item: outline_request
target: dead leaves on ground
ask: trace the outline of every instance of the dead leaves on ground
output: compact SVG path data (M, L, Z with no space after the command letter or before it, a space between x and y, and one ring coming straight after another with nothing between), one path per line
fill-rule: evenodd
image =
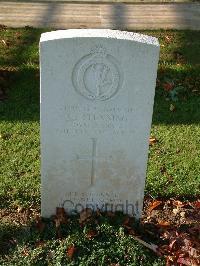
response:
M197 241L190 235L186 233L175 231L176 232L172 232L169 234L164 234L168 237L165 238L168 240L169 244L168 246L163 246L163 251L165 247L166 259L166 265L181 265L196 266L200 265L200 248L199 241Z
M57 229L61 224L67 224L68 222L68 218L67 213L66 213L64 208L60 207L57 207L56 210L56 215L52 217L55 223Z
M164 256L166 259L166 266L196 266L200 265L200 199L192 202L186 201L185 202L175 199L163 200L153 200L146 199L144 214L139 227L135 226L135 221L133 217L126 216L125 215L121 225L124 227L125 233L141 244L154 252L159 256ZM103 213L98 210L94 212L91 209L87 208L80 212L77 222L82 227L86 226L88 228L84 234L86 239L90 241L102 234L96 228L95 226L100 223L99 217L105 216L112 220L117 217L115 213L111 212ZM68 226L70 218L65 211L64 208L57 208L55 216L51 216L55 225L58 239L63 237L60 230L61 226ZM66 248L66 256L72 260L78 253L78 247L76 244L72 244ZM36 218L36 227L41 234L45 229L45 222L39 217ZM42 246L46 244L42 240L36 243L36 246Z
M159 247L159 251L166 259L166 266L183 266L185 265L196 266L200 265L200 221L199 200L192 202L187 201L183 202L179 200L169 199L171 200L164 201L154 200L149 202L147 201L145 205L145 214L142 223L147 234L152 233L153 235L157 235L158 241L160 242Z
M60 227L63 223L64 224L66 225L68 222L68 218L67 214L63 208L58 207L57 209L56 207L56 215L53 215L51 218L52 221L54 222L58 238L61 238L62 236L60 231ZM37 216L35 222L36 229L41 233L45 230L46 224L44 220L39 216Z
M56 229L57 237L61 239L63 236L61 230L61 225L66 225L68 222L69 221L67 213L66 213L64 208L60 207L57 207L56 210L56 215L54 216L52 216L52 220L54 221Z

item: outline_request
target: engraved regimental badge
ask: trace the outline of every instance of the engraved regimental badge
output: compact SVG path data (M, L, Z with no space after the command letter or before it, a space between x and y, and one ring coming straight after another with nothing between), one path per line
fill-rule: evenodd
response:
M77 93L90 100L99 100L103 101L112 98L118 91L122 85L123 80L123 76L118 62L114 57L107 53L106 49L100 46L94 48L90 54L83 57L78 61L74 67L72 75L72 79L74 87Z

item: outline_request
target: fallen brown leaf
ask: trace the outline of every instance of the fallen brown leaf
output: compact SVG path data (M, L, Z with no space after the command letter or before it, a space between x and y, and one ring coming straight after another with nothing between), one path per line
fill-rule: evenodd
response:
M86 237L89 239L91 239L97 236L98 235L97 231L93 230L91 230L87 232Z
M35 244L36 247L43 247L45 244L45 242L43 241L37 241Z
M172 241L169 245L170 250L172 250L174 246L177 241L177 239L176 239L172 240Z
M175 216L176 215L180 212L180 209L179 208L175 208L172 210Z
M172 203L174 206L181 207L185 206L187 203L184 203L178 200L173 200Z
M28 248L26 247L22 250L22 254L25 256L29 256L30 252Z
M157 143L157 139L154 137L150 137L149 140L149 145L153 145L153 144Z
M39 216L37 216L36 219L36 226L37 230L41 233L44 231L45 227L45 223L43 222L41 217Z
M179 265L193 266L197 266L200 264L196 264L198 263L188 257L184 257L186 258L178 258L177 263L181 264Z
M60 222L60 223L65 224L69 221L68 220L67 213L66 213L64 208L58 207L56 209L56 216L58 220L59 218Z
M167 35L166 34L165 39L168 43L171 42L172 38L173 37Z
M170 222L166 221L159 220L157 225L160 227L167 227L171 225Z
M72 245L68 247L66 252L68 257L71 259L72 259L74 255L77 250L77 248L73 245Z
M165 82L167 83L163 83L163 86L164 90L169 92L170 91L174 88L174 84L173 83Z
M81 210L79 221L79 223L84 223L85 222L92 217L92 210L93 209L88 208L84 209L82 212Z
M56 215L52 216L52 220L53 220L57 229L57 234L60 239L61 235L59 228L61 224L67 224L68 222L68 218L66 213L64 209L65 208L57 207L56 210Z
M20 38L22 34L19 32L16 32L15 35L17 39L21 39Z
M150 212L162 204L162 201L156 200L154 201L153 202L148 209L149 213Z
M200 209L200 200L196 200L198 201L193 202L193 205L196 207L194 208Z

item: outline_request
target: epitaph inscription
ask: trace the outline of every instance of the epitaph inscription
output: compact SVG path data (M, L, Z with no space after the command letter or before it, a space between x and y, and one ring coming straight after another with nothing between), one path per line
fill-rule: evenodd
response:
M118 91L122 85L123 79L123 75L118 62L116 58L107 53L106 49L102 46L98 46L92 49L91 53L83 57L78 61L74 67L72 74L72 79L75 90L81 95L85 98L91 100L98 100L102 101L107 100L113 97Z

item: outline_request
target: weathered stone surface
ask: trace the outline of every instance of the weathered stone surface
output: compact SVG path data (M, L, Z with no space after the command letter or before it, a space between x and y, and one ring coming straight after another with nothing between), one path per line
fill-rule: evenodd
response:
M42 216L47 217L55 213L56 207L61 206L65 207L67 211L75 210L80 211L86 207L115 211L120 210L140 218L142 208L148 151L148 141L150 130L153 107L154 92L159 51L159 45L156 38L133 33L108 30L66 30L42 34L40 42L41 92L41 120L42 192Z

